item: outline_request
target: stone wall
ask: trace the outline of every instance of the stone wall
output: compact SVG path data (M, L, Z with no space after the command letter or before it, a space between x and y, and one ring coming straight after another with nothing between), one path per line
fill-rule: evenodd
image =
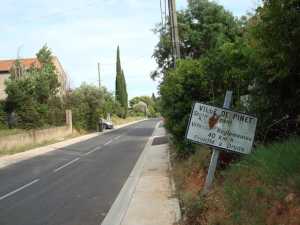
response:
M71 134L72 134L72 128L69 126L63 126L61 127L57 127L45 129L37 130L31 130L24 133L0 137L0 152L2 148L3 149L11 149L27 145L38 144L43 143L43 142L57 139L65 137Z
M49 128L47 129L42 129L30 130L23 133L12 135L11 135L0 137L0 151L4 149L11 149L20 147L28 145L40 144L46 141L57 140L65 137L72 134L73 130L72 125L72 111L70 110L66 110L66 124L65 126Z

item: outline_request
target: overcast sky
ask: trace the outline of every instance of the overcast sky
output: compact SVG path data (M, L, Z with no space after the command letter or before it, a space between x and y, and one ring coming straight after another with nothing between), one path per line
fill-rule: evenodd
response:
M1 2L0 13L1 17L0 24L1 31L0 40L0 59L7 59L16 58L19 49L20 57L34 57L36 52L46 43L61 62L71 81L71 87L77 87L83 82L97 84L97 62L101 62L101 81L110 91L114 91L116 46L120 44L122 66L126 77L128 93L130 98L140 95L150 95L157 90L157 84L150 79L148 74L156 68L155 60L151 58L154 47L158 40L151 30L160 22L160 0L154 0L37 0L6 0ZM255 8L258 0L217 0L236 16L240 16ZM176 0L177 8L182 9L186 7L186 0Z

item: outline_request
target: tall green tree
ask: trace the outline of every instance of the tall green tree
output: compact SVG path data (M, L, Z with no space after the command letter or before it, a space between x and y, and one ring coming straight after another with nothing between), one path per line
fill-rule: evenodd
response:
M125 116L127 115L128 107L128 99L127 86L125 77L124 72L122 69L122 93L123 91L122 96L122 106L124 107L125 111Z
M126 82L123 70L122 71L120 56L120 50L118 45L117 50L116 71L116 83L115 90L116 102L117 100L120 104L122 108L121 112L118 114L125 118L127 116L128 104L128 96L127 91Z
M122 101L122 71L120 57L120 50L118 45L117 50L116 67L116 78L115 89L115 93L116 101L118 101L121 105Z

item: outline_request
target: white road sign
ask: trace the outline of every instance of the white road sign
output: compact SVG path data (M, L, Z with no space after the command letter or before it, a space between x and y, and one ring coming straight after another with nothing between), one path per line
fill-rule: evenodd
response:
M249 115L237 112L200 103L195 103L193 108L188 127L186 138L192 142L210 145L218 148L237 152L246 154L250 153L253 144L257 122L257 118Z

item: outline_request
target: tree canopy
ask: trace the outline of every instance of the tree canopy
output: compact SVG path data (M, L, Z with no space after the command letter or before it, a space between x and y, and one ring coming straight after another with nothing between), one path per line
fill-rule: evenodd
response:
M233 109L256 115L258 119L257 140L262 142L281 138L300 133L299 117L300 113L299 97L300 91L300 70L299 63L300 51L299 47L300 33L300 27L299 0L264 0L262 6L258 7L254 15L247 15L239 19L235 18L221 6L214 2L206 0L190 0L187 9L178 12L180 45L183 58L177 61L175 70L171 65L171 44L169 34L169 27L157 26L156 31L160 36L159 42L154 50L154 57L158 65L158 69L150 75L153 77L162 76L159 88L160 96L160 110L165 119L165 123L180 151L186 152L184 137L193 101L205 102L212 105L221 106L226 90L234 90Z

